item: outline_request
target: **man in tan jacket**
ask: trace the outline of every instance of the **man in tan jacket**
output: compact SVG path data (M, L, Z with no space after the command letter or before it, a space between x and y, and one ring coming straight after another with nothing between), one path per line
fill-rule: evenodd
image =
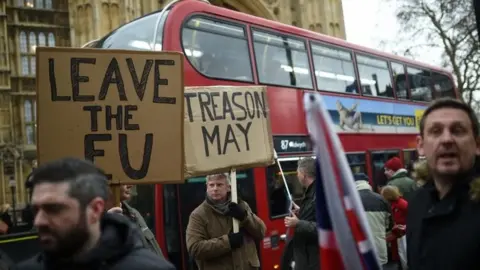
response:
M204 202L194 210L190 216L186 234L186 241L188 252L196 261L199 270L251 270L260 268L260 263L257 252L255 241L260 241L264 237L266 228L264 222L252 212L248 204L244 201L239 200L238 204L231 201L230 192L230 180L228 174L207 175L206 187L207 186L206 198ZM232 218L238 219L240 226L240 232L233 233L233 223Z

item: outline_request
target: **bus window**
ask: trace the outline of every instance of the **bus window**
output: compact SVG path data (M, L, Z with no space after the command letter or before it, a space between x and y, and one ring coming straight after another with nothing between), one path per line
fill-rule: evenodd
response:
M150 184L146 185L135 185L132 189L132 195L129 203L133 208L137 209L145 220L146 223L150 229L154 234L159 233L155 231L155 220L154 216L155 210L155 203L154 199L155 193L155 185Z
M254 49L259 79L260 83L265 84L280 85L284 86L311 89L313 88L310 72L310 68L305 43L304 41L275 34L271 34L256 30L253 30Z
M348 153L346 154L347 160L348 162L353 174L359 173L363 173L367 174L366 171L366 157L365 153Z
M359 93L353 65L352 56L350 52L317 44L311 44L311 49L313 57L314 66L318 89L320 90L337 92L358 94Z
M249 50L244 27L197 16L188 20L182 31L182 38L183 50L188 60L197 71L208 77L220 79L242 81L252 82L253 81Z
M405 69L403 64L396 63L392 62L391 65L392 72L395 89L397 99L407 99L409 98L407 85L406 78Z
M409 78L409 84L411 95L412 100L417 101L422 101L429 102L432 100L431 81L430 72L428 71L418 69L409 67L407 67L407 71Z
M380 151L376 152L372 152L371 154L372 168L372 172L373 180L372 178L373 186L374 191L378 191L381 187L386 185L387 181L385 174L384 164L387 161L391 158L397 156L398 158L399 154L399 151Z
M277 164L267 167L267 183L270 213L270 217L273 219L285 217L289 214L289 208L288 210L289 201L287 192ZM297 178L297 160L280 161L280 163L289 189L295 203L299 204L304 194L304 188L300 184Z
M157 37L156 39L155 46L153 46L152 41L154 37L154 32L158 17L160 15L161 11L140 18L120 27L94 44L93 47L97 48L114 49L140 50L145 51L162 51L163 26L168 15L169 11L167 10L159 24Z
M451 79L447 76L439 73L433 72L432 75L433 85L435 92L435 98L448 97L450 97L455 98L456 96L454 88L454 85Z
M393 98L394 96L390 75L388 67L387 61L382 60L378 59L368 56L356 55L358 69L362 90L363 95L373 96L388 97Z

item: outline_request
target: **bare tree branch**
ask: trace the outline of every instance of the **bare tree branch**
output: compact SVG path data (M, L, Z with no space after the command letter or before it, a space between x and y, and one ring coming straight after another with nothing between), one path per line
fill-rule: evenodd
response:
M443 64L453 72L457 82L457 87L461 95L468 104L477 106L480 111L480 101L474 100L474 93L480 90L480 45L478 41L478 33L476 29L476 23L473 5L473 1L469 0L395 0L398 5L396 13L396 17L402 27L401 33L409 37L408 45L403 51L403 55L414 57L424 51L433 48L440 48L443 52L441 56ZM427 42L416 42L416 40L425 40L426 38Z

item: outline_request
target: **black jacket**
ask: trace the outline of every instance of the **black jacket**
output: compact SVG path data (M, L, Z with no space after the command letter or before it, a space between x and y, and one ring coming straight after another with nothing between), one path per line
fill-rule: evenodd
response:
M295 228L294 234L292 239L293 253L295 264L295 269L304 270L316 270L320 269L319 260L319 256L318 233L316 223L316 192L315 181L306 189L305 196L301 203L299 212L297 217L300 220Z
M428 270L432 269L453 270L469 270L480 269L480 203L471 201L469 191L469 179L457 183L443 199L439 200L433 183L428 183L413 194L408 206L407 229L407 251L409 270Z
M15 269L22 270L109 270L173 270L176 268L165 260L156 255L149 250L143 247L140 231L126 218L120 215L107 213L102 220L102 234L98 244L94 249L84 256L75 260L59 258L49 258L42 254L39 254L28 260L19 264Z

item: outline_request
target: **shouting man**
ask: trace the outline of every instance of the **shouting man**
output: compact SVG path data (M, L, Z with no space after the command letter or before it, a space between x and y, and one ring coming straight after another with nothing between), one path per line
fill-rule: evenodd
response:
M471 195L470 188L476 173L474 168L475 158L480 152L479 123L474 111L468 105L453 99L440 99L435 101L425 110L420 123L420 134L417 139L417 149L420 156L425 156L430 176L425 185L412 195L409 203L406 227L407 233L407 254L409 270L428 270L432 269L453 270L468 270L479 269L480 263L480 202Z

